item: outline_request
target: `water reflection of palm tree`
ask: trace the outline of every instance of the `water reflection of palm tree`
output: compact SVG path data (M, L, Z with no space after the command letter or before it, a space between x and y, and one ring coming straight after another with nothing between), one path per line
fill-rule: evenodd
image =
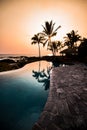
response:
M49 89L50 79L50 72L52 68L53 67L47 67L47 70L43 69L42 71L34 71L33 69L32 73L33 71L33 78L34 76L39 83L43 83L44 88L46 89L44 90L48 90Z
M47 90L49 89L50 81L50 72L52 68L51 67L47 67L47 68L46 72L45 70L42 71L39 79L38 78L38 82L43 83L43 85L46 91Z
M34 77L38 80L39 77L41 72L40 73L41 61L38 61L39 65L39 67L38 71L36 71L32 70L33 74L33 78Z

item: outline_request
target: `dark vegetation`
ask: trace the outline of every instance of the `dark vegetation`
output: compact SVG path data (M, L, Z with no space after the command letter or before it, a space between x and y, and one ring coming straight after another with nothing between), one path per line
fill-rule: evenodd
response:
M40 46L41 43L43 46L43 48L46 44L47 46L47 50L48 50L52 51L52 55L55 56L57 55L55 54L59 52L61 55L69 57L78 56L79 58L82 57L86 57L87 55L87 38L82 38L78 33L78 31L76 31L72 30L69 34L68 32L64 38L64 42L58 40L54 41L52 41L52 37L56 36L57 32L58 29L62 27L60 26L59 26L55 29L54 30L55 23L52 22L54 21L47 22L49 21L46 21L44 27L42 24L43 30L43 31L34 35L35 36L31 38L32 42L30 43L35 44L39 43L38 44L39 50L39 57L41 57Z
M24 55L22 60L20 56L19 58L20 59L16 61L12 60L8 59L10 60L0 60L0 72L10 70L18 69L29 63L35 62L36 61L45 60L53 63L54 64L58 63L59 64L66 64L71 65L75 62L85 62L83 63L87 64L87 57L86 56L84 57L72 56L66 57L68 56L45 56L38 58L40 57L26 57Z
M40 59L55 62L53 63L57 62L62 63L60 62L64 63L68 63L77 62L75 61L83 62L87 63L87 38L82 38L78 33L78 31L76 31L72 30L69 34L68 32L64 38L64 42L58 40L56 41L52 41L52 37L56 36L57 32L58 29L62 27L60 26L59 26L55 29L54 30L55 23L52 22L54 21L47 22L49 21L46 21L44 27L42 24L43 30L43 31L39 33L34 35L31 40L32 40L32 43L37 44L38 42L39 48L39 55ZM47 50L48 50L52 51L52 55L54 56L47 56L41 57L40 46L41 43L43 46L43 48L46 44L47 46ZM59 52L60 55L58 56L55 55Z

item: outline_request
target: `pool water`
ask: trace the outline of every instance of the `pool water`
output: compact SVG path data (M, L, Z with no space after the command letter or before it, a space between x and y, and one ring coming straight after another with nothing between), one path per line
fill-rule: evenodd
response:
M50 79L48 71L48 69L50 65L50 63L45 61L40 61L42 62L36 62L25 65L23 68L16 70L12 71L2 72L0 74L0 130L31 130L34 124L38 119L40 115L43 110L45 104L47 100L48 94L48 89L45 88L47 84L48 85Z

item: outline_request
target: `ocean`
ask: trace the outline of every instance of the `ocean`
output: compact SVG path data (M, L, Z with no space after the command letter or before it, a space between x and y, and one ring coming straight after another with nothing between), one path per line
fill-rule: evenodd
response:
M0 58L5 57L15 57L22 56L26 56L31 57L36 55L34 54L0 54Z

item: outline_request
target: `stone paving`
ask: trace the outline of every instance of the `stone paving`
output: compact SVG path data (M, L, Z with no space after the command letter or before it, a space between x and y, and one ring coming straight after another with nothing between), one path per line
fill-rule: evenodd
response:
M50 87L48 99L43 111L39 119L35 124L32 129L33 130L87 130L87 66L81 63L79 64L80 63L71 66L59 67L53 69L51 75L50 83Z

